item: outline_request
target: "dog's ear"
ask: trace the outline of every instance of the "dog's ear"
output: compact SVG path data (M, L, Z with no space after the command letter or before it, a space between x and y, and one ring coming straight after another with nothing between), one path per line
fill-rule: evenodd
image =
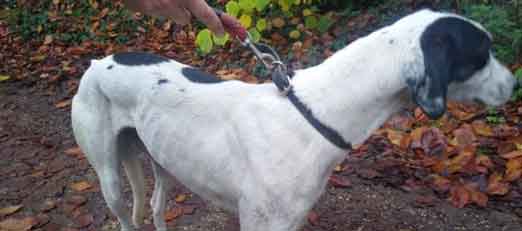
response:
M473 76L473 74L484 67L489 59L489 51L491 47L491 40L486 32L477 26L463 19L454 17L440 18L426 28L421 37L421 47L423 54L425 70L424 75L419 78L408 80L407 84L411 91L414 100L430 118L438 118L443 115L446 110L446 102L448 86L452 81L463 82Z

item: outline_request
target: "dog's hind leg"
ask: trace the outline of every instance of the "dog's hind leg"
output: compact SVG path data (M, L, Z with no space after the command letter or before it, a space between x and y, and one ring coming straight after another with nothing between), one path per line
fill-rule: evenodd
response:
M166 231L167 229L164 216L165 212L166 199L167 193L170 188L170 184L169 179L170 175L159 165L152 159L152 164L155 181L154 189L151 200L151 206L153 213L153 222L155 226L156 230L162 231Z
M72 114L71 120L75 138L84 153L98 176L103 196L110 210L117 218L120 224L122 231L129 231L134 230L131 223L130 215L127 211L124 200L122 196L121 189L120 163L121 159L117 151L117 136L109 128L111 127L110 120L106 114L100 113L93 113L94 109L83 104L80 100L75 97L73 101ZM103 101L100 101L100 107L103 107Z
M132 190L133 198L133 222L136 228L139 228L142 224L144 219L145 203L145 184L144 180L145 178L138 154L146 150L138 136L135 129L131 128L125 128L118 134L118 155L122 158L122 162Z

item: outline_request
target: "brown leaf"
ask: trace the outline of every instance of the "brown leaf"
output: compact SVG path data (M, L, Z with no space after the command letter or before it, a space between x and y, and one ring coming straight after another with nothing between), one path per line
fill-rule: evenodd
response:
M37 224L39 222L33 217L26 217L28 218L19 219L9 218L0 222L0 230L5 231L25 231L30 230L33 226Z
M449 165L447 171L452 174L460 170L469 163L469 162L474 160L475 154L475 150L476 150L474 146L468 146L461 150L457 156L450 159Z
M94 220L94 219L93 215L89 214L85 214L76 218L75 222L78 228L83 228L89 226Z
M429 121L429 117L424 113L420 107L417 107L414 111L414 116L416 121L420 122L424 122Z
M454 142L456 146L465 146L473 144L476 140L477 139L475 135L471 126L467 124L464 124L459 128L453 131L453 134L455 138L455 142Z
M471 198L471 201L478 205L482 207L486 207L488 202L488 197L485 193L475 190L477 189L470 188L468 187L467 189L470 194Z
M21 205L15 205L2 208L0 208L0 216L7 216L12 214L18 211L22 208L23 208L23 205L19 204Z
M79 159L84 159L85 157L79 146L75 146L77 147L70 148L64 151L65 154L72 156Z
M56 108L63 108L67 107L71 105L72 101L71 99L67 99L69 100L64 100L57 103L55 105Z
M337 187L344 188L352 186L352 184L350 180L344 177L339 176L335 175L331 175L329 178L329 182L332 186Z
M505 180L508 181L514 181L519 179L522 175L522 157L521 157L514 159L510 159L506 164Z
M515 137L519 135L518 129L517 128L506 125L500 125L494 128L494 133L496 137Z
M434 189L439 192L446 192L449 190L451 183L451 181L444 177L437 175L432 175L432 184Z
M310 211L308 214L307 219L309 223L313 226L317 226L319 223L319 218L320 218L318 214L314 211Z
M508 193L510 188L509 184L504 182L503 176L500 174L495 172L489 177L487 189L488 194L493 195L504 195Z
M187 195L185 194L178 194L175 198L175 200L177 203L181 203L185 201L187 199Z
M407 134L403 132L390 129L386 129L387 137L390 141L393 144L397 146L401 146L402 141L405 137Z
M195 210L196 210L197 206L193 205L184 205L183 208L183 214L188 215L190 215L194 214Z
M517 151L508 152L510 153L500 154L501 158L502 157L506 159L511 159L515 158L522 157L522 150L515 150Z
M474 106L470 105L466 105L454 102L449 102L447 106L447 108L448 112L461 121L466 121L471 119L477 115L477 110Z
M398 116L400 115L396 116L394 116L390 119L388 120L384 126L385 127L402 131L406 131L411 129L413 126L415 122L415 120L410 116L402 115Z
M179 206L177 207L176 207L172 210L168 210L165 214L165 221L168 222L169 222L183 215L184 213L183 207Z
M425 206L433 206L436 199L434 196L430 195L426 196L420 195L416 197L415 200L416 203Z
M466 205L472 202L471 199L471 193L465 187L461 185L456 185L458 186L453 186L450 191L450 195L449 197L454 207L461 208L465 207Z
M46 45L48 45L52 43L53 41L53 36L51 35L46 35L44 39L44 40L43 44Z
M80 192L88 189L92 187L92 186L89 182L85 181L81 181L79 182L78 182L71 184L71 188L75 191Z
M473 121L471 125L475 133L482 136L490 137L494 136L494 133L492 128L483 121L482 121L477 120Z

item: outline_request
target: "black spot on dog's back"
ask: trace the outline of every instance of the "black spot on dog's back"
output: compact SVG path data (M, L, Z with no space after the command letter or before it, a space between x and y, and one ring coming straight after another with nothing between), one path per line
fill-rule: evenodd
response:
M158 64L170 61L166 58L161 56L149 53L143 52L123 52L121 53L117 53L113 55L113 60L117 63L123 65L129 66L146 65L151 65Z
M170 81L167 79L159 79L158 81L158 85L160 85L168 83Z
M219 83L224 81L211 74L200 70L195 68L188 67L184 67L183 69L182 67L182 73L184 77L193 82L198 83Z

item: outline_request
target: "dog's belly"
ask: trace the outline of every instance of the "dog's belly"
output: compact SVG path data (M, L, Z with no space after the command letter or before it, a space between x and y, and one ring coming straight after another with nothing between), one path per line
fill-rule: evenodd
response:
M228 126L222 121L213 116L203 116L191 115L195 111L183 110L183 106L171 111L158 107L149 106L144 108L144 114L139 116L143 118L136 127L139 135L145 144L153 159L178 180L197 194L230 210L236 210L238 198L240 194L240 185L243 178L239 173L244 172L240 167L246 165L241 163L244 159L233 155L242 155L241 150L231 150L238 145L228 143L234 141Z

